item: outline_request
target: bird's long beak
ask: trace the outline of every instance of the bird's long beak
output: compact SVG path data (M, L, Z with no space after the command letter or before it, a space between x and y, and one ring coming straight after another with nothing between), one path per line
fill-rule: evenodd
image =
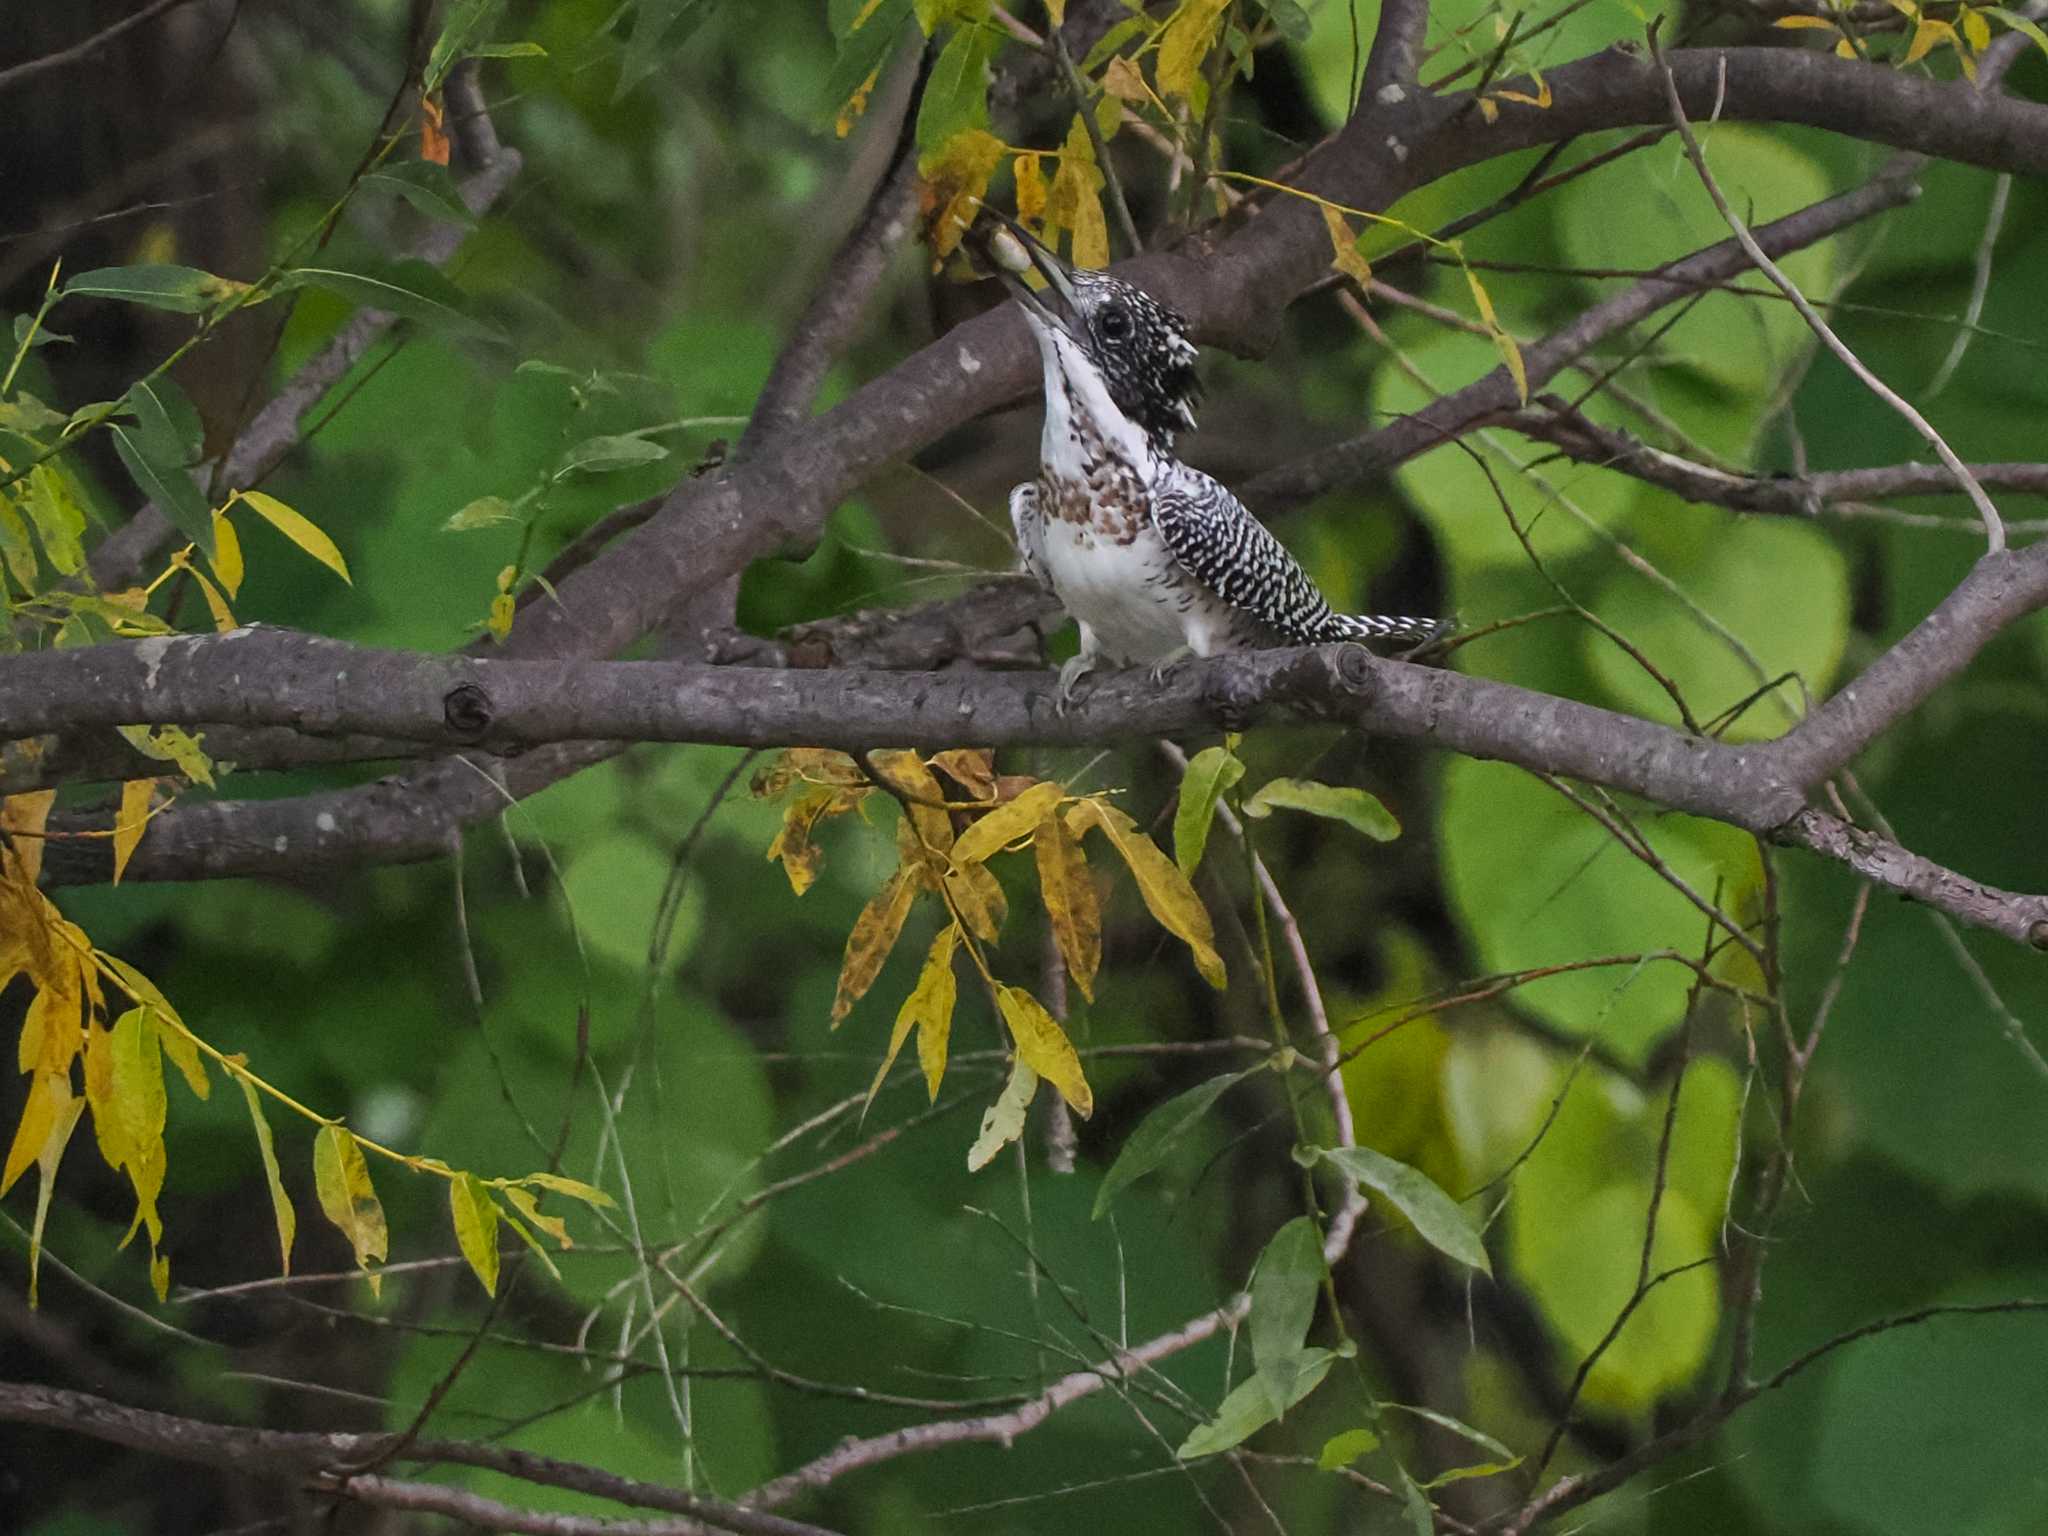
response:
M1082 336L1082 324L1078 298L1065 262L1021 225L993 208L989 210L1004 226L989 239L989 251L1004 280L1030 316L1079 340ZM1044 291L1032 289L1024 279L1024 273L1034 269L1046 280Z

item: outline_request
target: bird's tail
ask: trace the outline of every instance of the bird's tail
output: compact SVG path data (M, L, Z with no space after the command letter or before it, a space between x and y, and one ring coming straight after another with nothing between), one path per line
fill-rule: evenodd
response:
M1331 613L1318 639L1325 642L1342 641L1376 642L1410 646L1423 644L1450 633L1455 627L1450 621L1417 617L1380 615L1353 615Z

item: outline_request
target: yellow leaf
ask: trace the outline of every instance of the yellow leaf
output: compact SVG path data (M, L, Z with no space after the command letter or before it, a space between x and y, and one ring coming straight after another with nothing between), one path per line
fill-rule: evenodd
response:
M148 978L126 962L106 951L93 950L94 959L112 973L118 982L136 1002L148 1005L159 1018L182 1026L182 1019L165 996ZM207 1096L204 1088L195 1086L194 1091L200 1098Z
M982 128L967 128L944 142L934 153L919 163L924 182L920 204L928 219L929 241L935 261L941 261L957 247L980 207L990 180L1007 150L1002 142Z
M1954 43L1955 33L1947 22L1923 18L1917 23L1912 40L1902 62L1909 65L1919 61L1944 41Z
M845 1019L858 999L871 987L894 946L919 887L910 870L900 868L866 903L849 933L831 1011L833 1027Z
M116 727L117 732L138 752L153 759L173 763L185 777L208 787L214 787L213 764L201 746L205 733L190 733L180 727L169 725L154 727L125 725Z
M65 1103L56 1112L36 1157L39 1169L38 1199L30 1236L30 1268L28 1299L31 1309L39 1305L38 1282L40 1250L58 1167L83 1107L83 1102L71 1097L67 1086L64 1090ZM160 1300L164 1292L160 1285L158 1292Z
M522 1184L535 1186L573 1198L591 1207L612 1208L617 1203L602 1190L581 1181L555 1173L537 1172L516 1182Z
M1980 52L1989 46L1991 39L1990 26L1980 11L1965 9L1961 17L1962 31L1971 48Z
M1489 295L1473 271L1466 267L1465 272L1481 321L1515 384L1520 402L1526 405L1528 397L1526 370L1518 345L1497 320Z
M1229 0L1186 0L1160 33L1155 72L1162 94L1192 100L1205 83L1200 74L1201 63L1215 41L1222 14Z
M118 885L125 869L141 839L149 817L157 780L153 778L129 779L123 785L118 815L113 829L112 846L113 866L112 883Z
M155 1298L161 1303L167 1299L169 1276L169 1260L166 1254L153 1252L149 1270L150 1281Z
M215 548L211 561L217 577L230 597L236 596L244 575L244 561L238 537L224 509L216 509L212 514L212 526Z
M210 1082L205 1072L204 1063L194 1039L181 1025L167 1022L159 1014L156 1018L158 1040L163 1052L178 1068L189 1088L198 1099L205 1100L210 1097Z
M315 1135L314 1164L316 1191L324 1213L351 1243L356 1262L370 1281L374 1295L380 1291L380 1278L371 1267L387 1258L388 1235L384 1211L374 1191L363 1153L354 1136L343 1126L328 1123Z
M985 865L977 865L949 868L946 873L946 889L954 908L977 938L989 943L996 941L1007 910L1007 903L1000 885Z
M462 1254L489 1295L495 1296L499 1270L499 1253L497 1241L498 1209L484 1185L471 1173L461 1172L450 1183L450 1204L458 1245Z
M1489 96L1482 95L1477 98L1476 103L1485 122L1491 124L1497 122L1499 114L1499 104Z
M1002 1146L1017 1140L1022 1134L1028 1109L1038 1087L1039 1075L1019 1057L1013 1064L1010 1077L997 1100L984 1114L979 1133L968 1153L967 1164L970 1171L977 1171L991 1161Z
M137 1212L128 1234L131 1239L137 1226L147 1226L153 1250L160 1240L162 1228L155 1201L162 1188L167 1161L163 1138L167 1105L157 1021L150 1008L138 1007L127 1010L116 1020L109 1043L111 1064L110 1108L123 1153L122 1166L129 1178L137 1200Z
M1046 239L1056 239L1058 229L1072 229L1080 216L1079 204L1093 200L1105 182L1095 161L1093 146L1081 117L1077 112L1058 154L1058 166L1049 190L1045 210Z
M1068 826L1080 837L1091 827L1100 828L1132 873L1145 903L1157 922L1189 946L1199 972L1215 989L1222 990L1227 984L1226 968L1214 945L1213 925L1205 908L1182 872L1126 814L1098 799L1081 800L1068 814Z
M1066 0L1046 0L1046 6L1051 26L1056 29L1064 26L1064 16Z
M573 1248L573 1244L563 1219L542 1212L539 1208L537 1198L531 1191L515 1184L503 1186L503 1193L526 1220L547 1234L563 1249Z
M502 592L493 597L485 624L485 628L495 641L502 642L508 635L513 624L516 610L516 600L512 595Z
M237 623L223 595L213 582L195 566L186 566L198 583L219 633L225 633L237 627Z
M63 1117L72 1101L68 1079L58 1075L38 1073L31 1080L22 1113L0 1177L0 1195L4 1195L30 1164L36 1162L57 1124Z
M959 928L950 922L935 936L917 983L899 1011L884 1058L877 1070L867 1093L866 1104L871 1104L913 1028L918 1030L920 1062L924 1069L930 1095L935 1102L938 1084L943 1074L951 1018L957 996L952 964Z
M1047 188L1042 169L1042 155L1035 153L1017 155L1014 166L1017 214L1019 221L1027 225L1035 225L1043 219L1047 200Z
M1031 832L1058 804L1065 793L1056 782L1045 781L1037 784L978 818L959 836L952 850L952 863L958 868L980 863Z
M1092 1002L1092 983L1101 961L1101 927L1097 894L1080 844L1057 815L1048 814L1032 840L1043 899L1055 940L1068 970L1084 997Z
M40 989L28 1005L18 1046L18 1068L24 1073L36 1072L68 1076L71 1064L84 1045L82 1008L83 1002L80 968L75 953L67 948L53 948L50 962L40 973Z
M997 798L997 785L992 752L987 749L953 749L935 754L930 760L932 766L943 771L965 789L974 800L991 801Z
M1836 33L1840 30L1834 22L1822 17L1809 15L1789 15L1775 19L1772 26L1785 29L1816 29Z
M1064 1030L1034 996L1023 988L1005 985L998 988L998 1004L1017 1048L1017 1056L1044 1080L1051 1082L1076 1113L1085 1118L1093 1113L1092 1093L1072 1045Z
M1372 279L1371 267L1357 247L1355 233L1342 213L1332 205L1324 203L1321 207L1333 247L1332 267L1365 287Z
M296 510L274 497L258 491L241 491L236 498L248 505L299 548L332 570L346 582L353 583L346 562L336 545L319 527Z
M255 1089L247 1078L239 1075L235 1079L242 1090L256 1136L265 1173L281 1252L281 1272L289 1276L296 1221L295 1210L283 1187L272 1135Z
M878 79L881 67L877 65L854 91L835 116L834 129L836 137L843 139L848 136L854 125L863 114Z
M44 831L56 792L51 789L16 794L0 801L0 831L26 886L34 887L39 879L44 847Z
M947 796L925 762L916 752L892 749L871 753L871 762L884 779L910 802L909 814L926 846L942 856L953 846L952 824L943 804Z
M1105 214L1098 194L1092 192L1078 200L1072 228L1071 254L1074 266L1085 269L1100 269L1109 266L1110 251Z
M810 784L787 805L781 827L765 855L769 861L781 860L794 893L802 896L814 883L822 867L823 853L811 840L816 823L852 809L860 803L861 793L822 785Z
M1138 104L1148 103L1152 98L1139 69L1131 59L1123 55L1115 55L1108 63L1101 82L1105 91L1120 100Z
M1851 39L1844 35L1835 44L1834 51L1837 57L1847 60L1854 60L1857 56L1857 51Z

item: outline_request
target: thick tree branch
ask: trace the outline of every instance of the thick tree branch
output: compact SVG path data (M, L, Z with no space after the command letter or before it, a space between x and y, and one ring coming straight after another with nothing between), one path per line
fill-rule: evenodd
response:
M438 856L451 828L495 811L506 798L633 739L764 746L799 742L859 751L890 745L1081 745L1274 721L1329 721L1599 784L1843 859L1869 878L2018 941L2040 943L2048 930L2048 899L1980 887L1869 834L1814 818L1804 796L1959 671L2002 627L2048 603L2048 544L1986 556L1935 612L1782 739L1735 746L1610 711L1474 677L1372 658L1358 647L1252 653L1185 666L1158 687L1142 673L1107 677L1066 714L1059 713L1048 674L773 669L652 662L533 662L375 650L280 630L158 639L21 656L0 667L0 716L17 735L121 723L229 724L495 748L565 742L484 767L462 758L427 765L397 782L295 800L181 805L154 818L129 870L134 879L296 872L364 855L391 861ZM45 861L52 883L99 877L100 869L54 857Z

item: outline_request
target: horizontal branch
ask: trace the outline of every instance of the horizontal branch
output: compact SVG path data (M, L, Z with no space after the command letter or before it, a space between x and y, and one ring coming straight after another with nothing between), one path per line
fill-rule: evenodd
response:
M1598 784L1839 858L1878 882L2016 940L2039 944L2048 927L2048 899L1984 888L1867 832L1813 818L1804 796L1961 670L1995 633L2048 602L2048 544L1986 556L1933 613L1784 737L1738 746L1593 706L1463 674L1375 658L1357 646L1254 652L1184 665L1156 686L1143 671L1105 676L1062 713L1050 674L741 667L654 661L524 661L379 650L266 627L37 653L0 660L0 716L13 736L137 722L291 729L317 736L365 736L503 753L495 763L463 755L423 766L397 782L288 800L181 804L154 817L128 870L134 880L295 873L333 863L437 857L453 830L629 740L765 747L797 743L860 751L886 746L1091 745L1276 722L1330 722ZM104 878L104 863L54 857L45 862L52 883Z
M542 1536L685 1536L704 1531L727 1531L749 1536L831 1536L820 1527L606 1471L600 1468L479 1442L411 1441L403 1435L282 1431L216 1423L125 1406L91 1394L31 1384L0 1382L0 1422L28 1424L99 1440L180 1461L215 1466L263 1478L315 1485L332 1494L394 1507L435 1509L495 1529L530 1531ZM431 1501L435 1494L472 1498L461 1491L351 1473L387 1459L423 1465L461 1465L492 1470L529 1483L590 1494L632 1507L659 1509L686 1519L635 1523L582 1520L570 1525L543 1523L562 1519L486 1500L461 1507Z

